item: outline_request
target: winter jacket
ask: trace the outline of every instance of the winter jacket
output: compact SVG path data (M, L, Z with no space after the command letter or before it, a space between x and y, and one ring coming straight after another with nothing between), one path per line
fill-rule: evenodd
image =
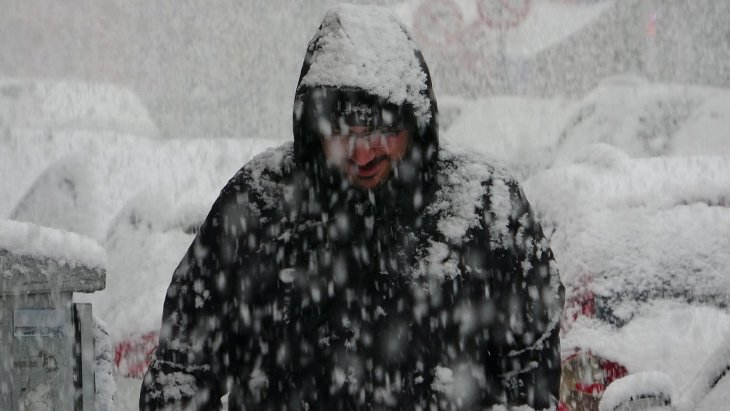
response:
M358 80L307 77L326 53L343 51L327 43L327 36L357 33L377 18L390 24L394 21L384 9L342 6L328 14L308 50L297 91L294 114L294 141L262 154L244 166L225 186L172 278L164 304L160 343L142 386L140 409L182 408L215 409L227 392L229 409L267 410L482 409L495 404L526 404L538 409L556 405L560 376L559 323L564 293L549 245L520 187L507 172L473 155L438 147L437 107L427 68L420 53L398 25L413 56L423 87L392 102L404 107L413 139L409 153L385 184L370 192L351 186L327 166L306 116L317 114L307 92L319 85L356 87L377 94ZM354 13L370 13L364 18L352 18Z

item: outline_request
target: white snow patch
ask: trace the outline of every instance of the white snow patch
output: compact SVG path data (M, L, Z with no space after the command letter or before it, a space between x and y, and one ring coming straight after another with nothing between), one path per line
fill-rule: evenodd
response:
M484 159L454 147L447 146L440 151L441 172L439 177L443 179L434 200L425 208L425 213L438 216L437 229L446 241L431 240L413 275L418 276L427 275L435 279L452 278L460 273L457 255L451 252L452 248L465 242L468 229L479 226L482 218L476 211L484 207L487 190L487 182L492 178L492 187L502 185L506 189L506 182L512 179L506 171L493 163L489 163ZM510 216L513 207L507 191L506 203L493 193L491 210L506 218ZM501 235L495 241L495 246L502 246L506 235ZM508 222L499 220L506 230Z
M73 267L78 265L90 268L105 268L107 259L106 252L96 241L78 234L40 226L34 224L0 219L0 249L4 249L14 254L39 258L50 258L62 263L68 264Z
M720 349L730 332L730 314L721 309L703 305L692 305L675 301L657 300L645 304L636 310L631 321L619 329L601 320L581 317L561 339L561 349L565 352L570 352L575 347L581 347L605 358L619 363L626 367L631 374L646 371L659 371L668 375L677 387L684 387L706 367L705 363L710 355Z
M329 11L325 17L321 27L308 46L313 52L310 69L301 81L302 86L343 86L360 88L374 95L380 96L397 105L407 102L414 106L417 116L427 123L430 119L430 102L427 96L420 93L426 90L426 75L421 69L415 53L416 47L408 35L405 28L392 11L386 8L373 6L339 5Z
M719 344L717 349L706 359L701 369L683 389L677 403L677 410L694 410L696 405L702 403L702 409L720 409L723 407L712 408L710 404L720 402L722 396L720 393L724 393L724 400L727 401L727 387L730 387L730 334L727 334L723 341ZM724 401L723 406L728 404Z
M167 374L160 372L157 375L157 385L163 387L161 394L165 402L170 402L179 401L185 398L191 398L197 393L197 384L194 376L190 374L182 372L174 372Z
M672 381L666 374L659 372L641 372L643 373L632 374L617 380L610 384L605 391L599 404L599 411L613 411L623 403L632 400L637 400L647 395L656 396L662 399L671 400L674 390Z
M447 367L437 366L434 370L434 379L431 386L433 390L446 394L450 394L453 393L454 387L454 375L453 370Z
M267 374L259 368L255 368L252 372L249 379L249 388L253 391L262 390L268 387L269 381Z

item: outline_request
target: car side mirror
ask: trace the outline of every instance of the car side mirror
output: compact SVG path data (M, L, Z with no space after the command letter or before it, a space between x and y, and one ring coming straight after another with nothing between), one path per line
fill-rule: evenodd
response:
M672 402L673 384L671 378L665 373L652 371L654 372L641 372L629 375L615 381L607 387L599 404L599 411L673 411Z

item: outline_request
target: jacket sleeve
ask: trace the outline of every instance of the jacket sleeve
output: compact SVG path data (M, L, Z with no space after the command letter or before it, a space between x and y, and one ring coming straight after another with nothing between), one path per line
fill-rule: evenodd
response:
M139 405L141 410L172 409L220 409L220 398L226 391L225 348L228 298L226 292L229 268L235 253L235 242L226 225L226 210L231 202L231 195L227 186L216 201L199 231L174 273L165 298L159 344L142 384Z
M559 338L560 322L564 300L564 288L560 281L556 263L548 242L524 194L515 181L496 181L491 185L485 217L492 269L490 287L496 310L496 323L493 329L490 350L493 355L490 363L498 369L506 402L515 405L528 405L536 409L552 408L558 404L561 371Z

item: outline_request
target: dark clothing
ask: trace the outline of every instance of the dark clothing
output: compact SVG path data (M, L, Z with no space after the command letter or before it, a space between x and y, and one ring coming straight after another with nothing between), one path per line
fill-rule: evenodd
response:
M254 158L228 182L174 274L165 301L159 346L143 384L139 407L156 410L180 401L197 410L219 407L221 396L229 391L229 409L265 410L474 409L495 404L528 404L538 409L556 405L560 377L559 322L564 293L550 248L520 188L508 174L474 157L438 148L436 102L427 77L428 89L423 91L431 103L429 120L409 123L414 141L406 158L397 165L389 181L370 192L349 185L325 164L318 141L301 121L305 116L294 115L295 141ZM300 86L297 99L307 101L306 88Z
M228 183L174 275L165 303L161 342L143 387L142 404L155 408L172 399L194 397L208 410L229 389L231 409L298 409L307 404L312 409L428 409L428 405L450 397L441 384L451 369L462 408L508 401L546 407L557 397L560 372L558 321L563 296L552 255L524 197L513 180L463 156L443 155L437 180L447 188L437 188L418 225L412 216L402 216L372 205L366 197L344 205L336 212L321 212L322 205L307 200L307 188L296 183L290 146L284 146L247 165ZM463 191L469 185L463 168L486 170L476 204L467 206L472 221L463 221ZM467 230L455 240L447 235L461 224ZM438 409L459 408L455 400Z

